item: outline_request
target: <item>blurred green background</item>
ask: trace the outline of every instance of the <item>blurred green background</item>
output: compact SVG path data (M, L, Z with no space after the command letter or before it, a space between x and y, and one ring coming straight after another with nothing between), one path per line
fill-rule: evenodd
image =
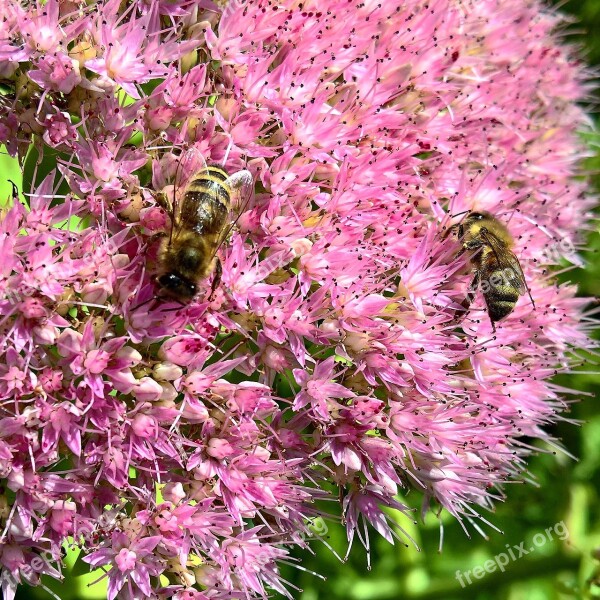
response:
M600 375L582 374L560 377L556 383L580 390L581 402L574 404L570 418L582 421L582 427L560 422L552 432L578 460L573 460L565 454L541 454L530 459L528 477L536 481L535 485L514 484L506 487L506 502L498 505L495 513L487 516L503 534L486 527L487 541L470 528L473 537L469 540L456 520L443 516L444 534L443 552L439 552L439 521L430 515L415 528L403 518L398 519L421 547L420 553L413 546L391 545L371 531L371 569L367 568L364 550L357 541L347 561L343 563L324 545L315 546L315 556L302 554L302 567L327 576L326 581L293 567L285 568L283 575L302 591L292 592L295 600L424 600L428 599L453 600L555 600L600 598L600 413L597 402L600 391ZM575 16L576 20L570 28L568 39L582 46L582 52L588 63L596 67L600 64L600 0L572 0L560 3L561 10ZM585 256L589 264L585 271L571 271L562 279L577 282L582 296L600 296L600 236L597 230L590 235ZM62 586L50 585L62 600L102 598L101 586L88 588L81 576ZM592 192L600 193L600 134L586 134L595 155L585 165L592 173ZM346 548L344 528L328 523L328 542L344 557ZM482 573L473 569L503 553L508 557L504 572ZM16 600L51 598L44 590L22 589ZM520 558L514 547L523 543L526 550L535 546L535 550ZM457 571L470 572L471 585L467 585L467 575L463 575L464 588L456 577ZM11 176L4 157L0 157L3 178ZM585 371L598 371L596 359L591 356ZM421 497L403 499L417 508ZM592 114L599 96L589 102ZM509 546L516 560L509 557Z

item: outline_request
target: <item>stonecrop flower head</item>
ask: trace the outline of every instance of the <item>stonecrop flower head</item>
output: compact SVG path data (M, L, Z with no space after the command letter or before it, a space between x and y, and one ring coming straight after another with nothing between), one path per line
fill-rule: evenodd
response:
M338 499L350 543L356 532L366 546L364 522L389 540L408 539L383 510L388 506L416 518L397 497L411 489L434 511L445 509L470 528L479 529L505 481L518 479L535 440L553 441L545 429L567 406L551 376L570 367L570 348L590 347L584 300L576 298L573 286L556 284L551 268L561 257L575 262L591 204L575 174L583 151L576 133L587 121L577 102L586 95L586 73L570 49L559 45L560 18L537 0L246 1L214 4L208 0L103 0L83 2L0 0L0 75L6 92L0 99L0 142L21 164L26 184L7 204L0 226L0 557L4 597L11 600L18 584L40 585L42 574L63 578L63 545L80 548L82 561L104 569L109 598L264 598L273 591L294 597L279 570L293 546L304 547L319 534L317 499ZM224 274L211 296L214 272L197 282L199 292L190 303L164 297L156 282L161 240L177 228L186 184L211 163L233 173L248 169L254 184L231 194L232 214L218 253ZM468 309L464 304L472 277L452 229L470 211L488 211L508 226L535 307L524 294L509 315L492 328L480 290Z

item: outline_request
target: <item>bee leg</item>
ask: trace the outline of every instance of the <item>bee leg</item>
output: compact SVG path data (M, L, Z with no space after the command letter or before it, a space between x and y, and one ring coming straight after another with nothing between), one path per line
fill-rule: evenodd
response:
M456 259L460 258L466 251L467 250L464 246L456 253L455 258Z
M175 216L173 204L167 195L163 192L157 192L153 195L157 203L166 213L173 224L175 220Z
M474 277L468 289L467 295L466 295L465 299L462 304L461 304L466 312L469 308L474 299L477 291L479 287L480 279L480 275L478 271Z
M147 250L159 242L162 243L161 241L169 236L166 232L160 232L160 231L152 234L148 237L144 244L143 249Z
M154 197L158 204L162 208L170 215L172 210L171 203L167 196L164 192L155 192Z
M222 267L220 259L217 256L215 259L215 268L212 282L211 287L211 292L208 298L209 303L211 301L214 294L221 281L222 275Z
M461 223L457 223L447 228L444 226L443 228L442 239L446 239L450 236L454 236L458 239L462 239L464 236L464 225Z
M468 312L478 290L480 281L480 276L477 271L469 287L465 298L461 304L462 308L457 310L457 315L455 319L456 322L459 322L465 315Z
M163 238L168 237L168 233L163 231L157 231L159 232L152 233L148 238L148 245L150 245L158 240Z
M467 250L471 251L476 250L480 248L484 245L484 242L478 239L473 239L463 243L463 250Z
M156 295L154 295L147 300L133 307L131 307L131 311L136 311L140 308L152 302L156 303L160 301L160 297ZM148 310L152 310L156 305L157 304L153 304Z
M484 244L480 240L474 239L475 240L470 240L462 244L461 248L456 255L455 258L460 258L464 253L468 251L474 254L482 248Z

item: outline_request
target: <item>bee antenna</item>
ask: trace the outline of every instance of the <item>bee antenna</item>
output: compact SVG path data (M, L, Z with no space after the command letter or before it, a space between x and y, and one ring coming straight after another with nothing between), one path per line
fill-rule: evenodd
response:
M471 212L471 209L467 209L465 210L455 214L450 215L449 214L450 218L455 218L467 213Z
M131 311L135 311L149 303L153 301L157 301L161 299L156 295L153 295L155 296L152 296L148 299L143 302L142 302L134 307L131 308Z
M446 213L442 221L442 239L446 239L450 233L458 227L458 225L453 225L448 228L448 222L453 219L460 216L471 212L471 209L467 209L456 214L450 214Z

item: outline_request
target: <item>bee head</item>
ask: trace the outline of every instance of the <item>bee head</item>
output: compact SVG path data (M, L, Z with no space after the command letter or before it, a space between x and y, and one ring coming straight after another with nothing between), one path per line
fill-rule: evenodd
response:
M158 277L157 282L163 292L167 295L177 299L183 302L191 301L196 294L197 289L195 284L186 278L171 272L163 274Z
M477 220L481 220L485 219L489 217L489 214L487 214L479 212L472 211L468 213L468 219Z

